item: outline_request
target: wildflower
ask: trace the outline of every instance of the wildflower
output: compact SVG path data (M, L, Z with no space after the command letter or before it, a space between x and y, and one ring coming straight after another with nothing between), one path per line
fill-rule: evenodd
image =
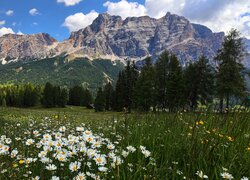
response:
M66 155L64 154L59 154L57 157L57 159L61 162L66 162Z
M182 175L184 173L182 171L178 170L176 172L178 175Z
M151 152L147 150L142 150L142 152L146 158L150 156L151 156Z
M92 132L88 130L86 132L85 130L85 135L89 136L90 134L91 136Z
M86 180L87 178L85 174L84 173L80 173L72 180Z
M19 152L15 149L11 152L11 156L10 154L11 158L12 158L16 157L18 153Z
M123 150L122 153L122 155L125 159L129 154L129 152Z
M19 167L18 166L18 164L13 164L13 168Z
M35 130L33 132L34 135L38 135L39 133L39 131Z
M233 179L233 176L227 172L222 172L224 173L221 173L222 178L225 179L229 179L229 180Z
M136 151L136 148L132 147L133 146L129 146L128 145L127 150L132 153Z
M81 132L85 131L84 130L84 127L76 127L76 131Z
M6 138L5 140L6 144L11 144L12 140L10 138Z
M242 177L241 180L250 180L246 177Z
M224 167L222 167L223 172L224 171L228 171L228 169Z
M69 166L69 169L73 172L77 171L79 168L80 170L81 164L82 163L78 162L74 161L76 162L71 162Z
M65 132L66 131L66 127L65 126L61 126L59 129L60 132Z
M229 136L227 136L227 139L232 142L233 142L233 138Z
M32 145L32 143L33 145L35 141L32 139L27 139L26 144L28 146Z
M60 178L56 176L52 176L51 180L60 180Z
M40 178L41 177L37 176L33 178L31 179L33 180L39 180Z
M112 150L116 147L112 144L108 144L107 147L109 150Z
M197 171L196 174L197 176L203 179L207 179L209 177L202 172L204 171Z
M101 172L107 172L108 170L108 168L106 167L100 167L97 169Z
M102 166L103 166L107 163L106 160L105 155L98 155L100 154L96 155L94 159L97 165Z
M204 123L201 119L199 122L200 125L204 125Z
M50 171L53 171L57 169L57 167L53 164L48 164L50 165L46 166L46 169Z
M41 158L40 161L45 164L48 163L52 162L51 161L49 158L45 157L43 158Z
M49 134L44 134L43 137L43 139L47 141L52 139L51 135Z
M23 164L25 161L21 159L20 161L19 159L19 164Z

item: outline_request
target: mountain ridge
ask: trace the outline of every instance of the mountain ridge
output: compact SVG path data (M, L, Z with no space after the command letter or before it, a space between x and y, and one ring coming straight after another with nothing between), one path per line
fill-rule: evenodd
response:
M206 55L211 61L223 43L224 32L214 33L205 26L198 24L194 24L184 17L169 13L158 19L152 18L148 16L134 17L129 17L123 20L120 16L112 16L105 13L99 15L92 24L83 29L71 33L70 37L62 42L58 42L48 34L43 33L32 35L5 35L0 38L0 62L4 64L17 61L50 58L58 56L67 56L71 61L75 58L81 58L86 57L89 59L103 59L120 60L124 62L125 59L137 60L141 60L150 55L154 60L165 50L170 51L178 56L182 64L198 59L199 56Z

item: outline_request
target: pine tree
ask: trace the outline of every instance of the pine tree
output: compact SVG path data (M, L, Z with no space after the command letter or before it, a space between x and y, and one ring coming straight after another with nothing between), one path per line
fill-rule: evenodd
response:
M136 83L135 90L135 103L134 101L136 108L142 111L149 111L150 109L154 104L154 70L151 62L151 58L149 57L145 59L146 63L141 70L141 72Z
M54 107L54 101L53 92L53 88L52 84L48 83L46 83L43 93L42 103L45 107L50 108L50 107Z
M35 88L32 84L27 84L23 86L23 94L22 99L23 97L22 103L22 107L31 107L36 105L39 99L39 92L37 90L39 89Z
M218 62L218 69L216 87L218 96L220 99L220 109L222 112L223 106L223 101L225 98L226 102L226 108L229 108L230 101L230 97L239 97L243 95L245 88L245 84L244 79L242 74L243 68L243 66L241 62L245 54L242 40L238 31L234 29L232 29L226 37L225 35L224 41L222 47L218 52L216 59Z
M184 97L185 99L184 93L185 85L183 75L182 68L177 57L175 55L171 55L170 57L169 66L169 72L167 76L167 83L166 81L167 87L166 97L167 101L167 106L171 112L179 110L179 108L183 106L185 102Z
M83 106L88 107L93 103L93 98L91 92L90 93L89 89L85 89L84 91L83 102Z
M57 106L62 107L66 107L66 105L68 101L68 92L66 88L60 88L59 96L57 102Z
M104 111L105 105L105 96L102 90L102 88L99 88L97 94L94 105L95 107L95 111L100 112L100 111Z
M115 91L116 92L115 96L117 100L116 103L117 107L116 108L117 111L122 111L125 107L129 113L130 112L131 112L132 107L134 98L133 96L134 94L135 86L138 76L138 71L137 71L135 63L133 61L132 66L129 60L127 63L127 65L124 70L120 72L118 78Z
M155 65L155 89L156 93L155 100L157 103L157 104L162 110L167 108L167 85L169 69L170 55L167 51L164 51L160 56Z
M103 91L105 98L105 110L110 111L112 108L112 102L113 90L114 92L112 84L110 82L106 84L104 88L104 93Z
M83 87L79 86L75 86L71 88L69 92L69 105L79 106L83 106L84 104L84 91Z
M197 62L191 64L187 67L185 71L186 91L187 95L187 99L192 110L194 110L197 106L198 102L199 102L206 105L211 102L212 102L213 98L214 90L214 70L212 66L210 65L208 60L205 56L201 56Z

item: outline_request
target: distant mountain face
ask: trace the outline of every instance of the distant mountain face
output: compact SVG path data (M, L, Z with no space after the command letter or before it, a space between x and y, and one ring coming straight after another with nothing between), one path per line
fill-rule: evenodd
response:
M145 58L147 56L152 56L155 58L160 55L163 51L168 50L178 55L182 62L183 63L190 60L196 59L203 54L209 58L213 57L223 41L224 33L214 33L206 27L201 25L191 24L188 20L183 17L168 13L163 18L156 19L145 16L146 17L133 17L122 20L122 18L118 16L111 16L107 14L100 14L91 25L84 29L78 31L71 34L69 41L73 43L73 47L77 50L73 53L82 55L87 54L92 57L98 56L100 57L109 55L111 57L118 57L122 59L128 58L137 60Z
M1 60L3 65L4 64L10 61L14 61L30 59L41 59L46 57L50 57L54 55L55 55L55 48L58 44L58 42L48 34L40 33L42 34L28 35L22 35L8 34L1 37L0 38L0 62Z
M141 60L148 56L152 56L155 60L163 51L168 50L176 54L179 58L182 64L198 59L199 56L204 55L211 59L215 56L223 41L224 33L214 33L206 27L198 24L192 24L184 17L168 13L163 17L159 19L151 18L147 16L141 17L129 17L124 20L119 16L112 16L105 13L98 16L90 26L72 33L69 39L62 42L58 42L48 34L24 35L5 35L0 38L0 62L4 64L15 61L24 60L29 60L49 58L58 56L67 55L68 60L72 60L78 58L86 57L90 59L101 59L122 60L126 59ZM247 41L250 49L250 40Z

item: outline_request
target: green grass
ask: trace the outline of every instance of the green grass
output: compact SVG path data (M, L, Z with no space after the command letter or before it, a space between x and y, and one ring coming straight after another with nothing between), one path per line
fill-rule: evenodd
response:
M200 170L211 179L222 179L221 172L227 172L233 175L234 179L240 179L244 176L250 178L250 116L249 112L238 112L222 115L211 113L180 113L176 114L162 113L155 113L141 114L137 113L127 114L110 112L96 113L94 111L79 107L68 107L64 109L49 109L35 108L31 109L3 108L0 111L0 135L5 134L13 139L16 135L14 130L16 122L21 122L20 134L27 130L32 128L28 127L30 120L35 121L33 128L41 127L40 122L45 123L40 120L46 117L52 118L47 128L52 130L56 130L63 125L70 129L80 125L84 123L86 129L91 129L94 133L101 134L113 142L118 141L117 148L121 150L131 145L137 148L136 153L124 159L124 164L118 168L110 170L108 174L99 174L107 179L139 179L184 179L199 179L195 173ZM139 153L140 145L145 146L151 153L152 159L144 158L143 154ZM0 162L0 169L4 168L11 169L6 164L18 164L18 161L11 159L3 159L5 164L1 166ZM74 176L65 168L64 176L69 179ZM18 169L15 175L26 170L22 165L18 165ZM133 164L132 171L128 170L128 163ZM39 172L34 166L33 174ZM23 150L29 148L22 145ZM44 167L39 165L39 169L44 169ZM5 177L2 173L1 177ZM223 168L229 169L227 171ZM45 179L49 177L42 177Z

